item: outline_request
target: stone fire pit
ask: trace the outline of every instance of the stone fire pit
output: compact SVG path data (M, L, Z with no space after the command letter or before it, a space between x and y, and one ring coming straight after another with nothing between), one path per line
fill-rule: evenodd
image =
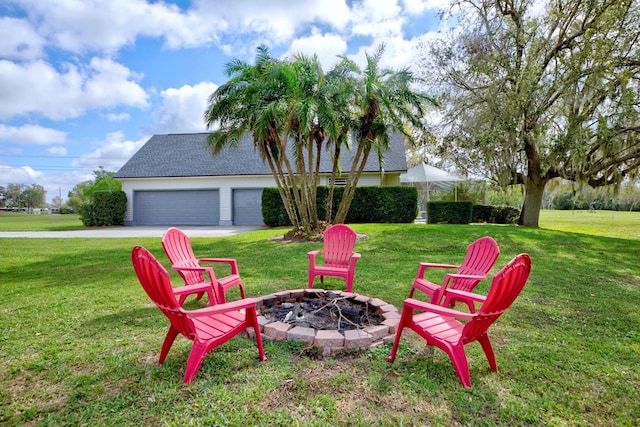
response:
M284 291L256 298L259 324L263 338L269 339L307 342L309 346L321 349L323 356L329 356L335 352L343 350L361 350L392 341L401 317L396 307L379 299L353 293L320 289L297 289L299 290Z

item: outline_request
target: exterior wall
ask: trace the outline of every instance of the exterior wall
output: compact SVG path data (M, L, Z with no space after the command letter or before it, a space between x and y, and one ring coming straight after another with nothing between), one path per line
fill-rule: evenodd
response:
M400 175L399 173L388 173L386 174L385 174L382 181L381 186L401 186Z
M379 173L371 174L365 174L363 173L358 182L358 186L400 186L400 173L392 173L384 174L381 181ZM331 176L327 176L321 179L321 185L329 185L330 177Z

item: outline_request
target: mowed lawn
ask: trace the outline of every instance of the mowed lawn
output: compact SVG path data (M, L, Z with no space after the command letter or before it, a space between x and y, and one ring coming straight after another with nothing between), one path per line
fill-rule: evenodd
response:
M469 242L488 234L500 244L501 254L491 276L518 253L528 252L534 261L531 276L520 297L490 330L500 372L491 371L477 342L467 347L473 388L463 389L447 356L439 350L428 350L416 335L405 331L396 362L386 362L391 345L322 359L299 343L266 341L267 362L259 362L254 342L240 336L209 353L191 385L181 384L190 343L179 337L162 367L156 363L168 323L143 292L131 268L130 251L134 245L144 245L168 267L159 238L93 239L0 239L0 284L3 296L0 305L0 423L6 425L262 425L266 426L477 425L640 425L640 213L614 212L583 213L543 211L539 229L494 225L352 224L353 229L367 236L355 246L362 256L357 268L354 291L383 299L401 308L420 261L460 263ZM286 229L266 229L223 238L192 238L196 255L237 258L249 297L305 286L308 250L319 248L319 243L284 244L270 239L283 234ZM343 290L345 282L327 277L324 287ZM9 231L4 218L0 213L0 231ZM486 293L489 284L481 283L476 291ZM191 301L186 305L193 309L202 303Z

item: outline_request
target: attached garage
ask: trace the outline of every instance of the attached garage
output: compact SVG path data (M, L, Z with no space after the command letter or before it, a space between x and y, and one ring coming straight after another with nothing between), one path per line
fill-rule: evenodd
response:
M263 226L261 200L262 188L276 186L276 180L267 162L263 160L254 143L252 133L245 133L237 144L227 146L214 156L207 142L209 133L153 135L116 174L115 178L122 181L122 188L127 197L127 209L125 215L125 225L196 226ZM399 174L407 171L404 143L401 133L393 133L391 137L391 145L384 157L385 174L381 177L377 153L372 153L359 181L359 185L400 185ZM333 164L331 157L324 155L320 167L321 181L324 185L330 177ZM353 154L345 152L341 157L341 170L349 170Z
M134 215L134 224L139 225L207 225L218 226L220 221L219 190L203 189L201 190L169 190L135 191L133 195Z
M262 225L263 223L261 203L262 189L258 188L259 189L233 189L233 225L239 226L258 225Z

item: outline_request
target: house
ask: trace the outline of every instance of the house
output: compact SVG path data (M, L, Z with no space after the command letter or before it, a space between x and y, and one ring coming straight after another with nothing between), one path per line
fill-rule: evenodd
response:
M224 148L219 154L213 156L206 143L207 133L155 135L151 137L114 176L123 183L123 190L128 196L125 225L210 225L214 226L249 225L262 225L261 200L262 188L276 186L271 170L254 147L251 134L246 134L236 146ZM400 174L408 171L402 134L392 134L389 150L383 154L383 174L380 173L378 155L371 152L358 186L400 185ZM328 185L332 164L331 154L324 150L321 165L321 185ZM349 171L353 153L344 149L341 158L341 170L345 173ZM344 178L337 178L336 183L344 182Z

